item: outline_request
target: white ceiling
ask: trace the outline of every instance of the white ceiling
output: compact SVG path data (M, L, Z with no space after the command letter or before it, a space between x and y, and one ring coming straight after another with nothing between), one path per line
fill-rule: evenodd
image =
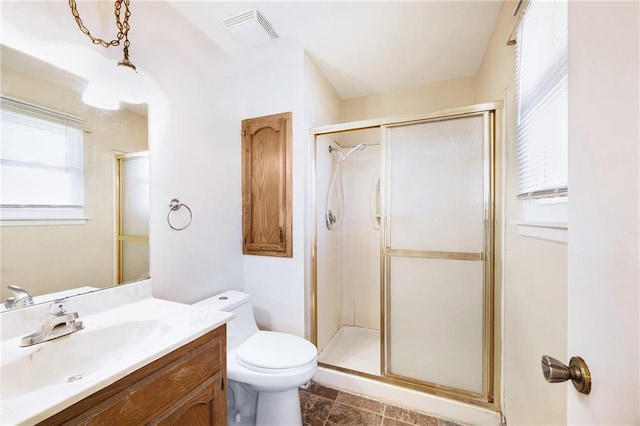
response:
M230 52L242 48L219 22L224 16L256 6L270 22L281 38L297 38L333 86L340 97L345 99L475 75L478 70L502 5L502 1L394 1L372 2L350 1L296 2L268 1L248 2L188 1L170 0L171 5L223 49Z

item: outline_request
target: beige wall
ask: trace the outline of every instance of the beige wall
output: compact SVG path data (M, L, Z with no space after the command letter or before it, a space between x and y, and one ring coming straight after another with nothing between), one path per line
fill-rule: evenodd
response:
M356 98L347 99L343 101L340 116L341 122L346 122L374 118L407 114L417 114L473 104L475 95L475 76L447 81Z
M114 269L113 152L131 152L147 150L148 142L146 117L127 111L101 111L84 105L79 98L79 94L62 86L16 69L2 66L2 93L44 107L82 117L84 128L90 131L84 133L85 201L85 216L90 219L83 225L35 226L2 227L0 239L2 255L1 275L2 301L8 296L6 288L7 284L15 284L27 289L34 295L38 295L88 285L101 287L113 284Z
M515 64L514 59L515 47L506 45L514 20L512 14L516 2L505 2L477 77L477 92L476 103L503 99L504 164L506 170L504 202L505 206L505 228L503 316L503 411L509 424L564 424L566 414L566 386L551 386L544 381L540 367L540 358L544 353L566 361L567 323L567 245L559 243L521 236L514 221L521 219L521 202L516 200L517 182L516 167Z

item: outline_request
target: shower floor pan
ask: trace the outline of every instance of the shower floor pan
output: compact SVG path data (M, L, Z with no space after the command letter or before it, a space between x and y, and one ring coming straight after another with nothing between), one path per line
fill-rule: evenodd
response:
M380 331L378 330L349 326L343 326L334 336L329 343L320 353L318 358L319 362L334 366L348 369L372 375L380 375Z

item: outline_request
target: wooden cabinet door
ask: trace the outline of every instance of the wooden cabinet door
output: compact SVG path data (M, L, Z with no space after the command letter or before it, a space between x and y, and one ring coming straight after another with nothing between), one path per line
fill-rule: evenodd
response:
M226 425L227 421L226 416L226 398L222 388L223 384L222 373L218 374L210 378L177 402L156 419L147 424L150 426L178 426L182 425L199 426L221 426Z
M254 255L292 257L292 247L291 144L291 131L292 113L279 114L242 120L243 214L243 253Z

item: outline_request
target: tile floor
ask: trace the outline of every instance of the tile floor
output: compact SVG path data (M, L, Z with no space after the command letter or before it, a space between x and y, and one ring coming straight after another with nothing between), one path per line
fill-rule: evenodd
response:
M390 405L377 401L349 393L326 387L312 382L308 389L300 391L300 399L304 426L356 425L405 426L409 425L432 426L463 426L458 423L430 416L426 414Z

